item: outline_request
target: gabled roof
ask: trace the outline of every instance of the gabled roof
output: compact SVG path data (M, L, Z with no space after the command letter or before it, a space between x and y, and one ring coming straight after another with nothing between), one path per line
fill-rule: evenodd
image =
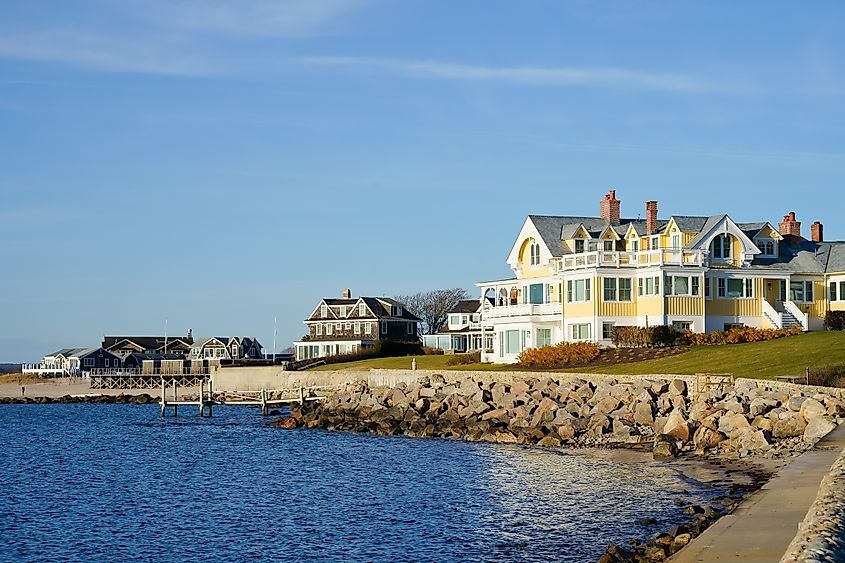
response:
M180 342L187 347L194 342L192 335L186 337L180 336L104 336L101 347L108 350L119 345L123 346L125 343L130 342L134 344L142 350L156 350L163 347L167 339L168 348L176 342Z
M670 218L673 219L680 230L686 233L698 233L703 229L709 217L701 216L694 216L674 215Z
M536 230L553 256L558 257L570 253L561 241L573 238L581 226L597 239L610 225L608 221L600 217L551 216L541 215L529 215L528 220L532 222ZM621 219L620 224L612 228L623 237L628 229L631 225L640 237L647 235L647 224L645 220L635 219ZM657 220L657 233L669 223L665 220Z
M351 306L356 305L359 301L363 301L371 313L378 319L389 318L393 318L419 322L420 318L410 312L404 304L391 298L385 297L361 297L352 299L322 299L320 304L325 303L328 305L344 305ZM341 317L335 315L330 318L325 318L316 316L319 312L319 304L317 308L306 320L306 322L313 321L330 320L334 321L363 319L368 320L373 320L373 317L362 317L358 315L358 311L356 307L347 312L347 316ZM393 317L391 307L398 306L402 308L402 315Z
M51 354L48 354L48 356L53 356L53 357L61 355L66 358L80 351L86 350L86 348L63 348Z

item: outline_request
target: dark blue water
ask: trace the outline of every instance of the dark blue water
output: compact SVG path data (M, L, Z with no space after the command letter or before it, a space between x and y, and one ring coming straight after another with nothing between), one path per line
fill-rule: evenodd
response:
M301 561L595 561L609 542L626 543L631 537L646 537L656 530L634 524L636 518L655 516L664 528L684 519L672 500L680 496L699 503L719 492L681 477L672 467L638 456L619 462L619 454L557 452L538 449L436 440L393 438L268 427L254 409L238 407L217 408L213 419L200 419L192 412L161 420L156 405L80 405L0 405L0 561Z

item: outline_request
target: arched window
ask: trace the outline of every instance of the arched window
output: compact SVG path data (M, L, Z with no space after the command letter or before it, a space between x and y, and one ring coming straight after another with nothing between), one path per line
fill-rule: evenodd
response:
M540 264L540 248L539 243L533 242L530 245L530 265L535 266Z
M711 244L711 254L713 258L720 259L730 259L732 251L732 237L726 233L722 235L717 235L713 240Z

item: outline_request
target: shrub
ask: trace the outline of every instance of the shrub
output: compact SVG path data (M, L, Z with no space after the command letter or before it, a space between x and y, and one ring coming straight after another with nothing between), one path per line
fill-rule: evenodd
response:
M845 364L835 364L837 365L826 366L818 368L811 368L809 374L809 384L814 385L828 387L845 387Z
M826 330L837 331L841 331L845 330L845 311L828 311L825 317L824 323Z
M703 333L696 333L689 331L684 332L680 338L681 343L687 345L704 345L709 344L713 345L732 344L766 341L792 336L802 333L801 327L796 326L789 329L760 329L752 327L738 327L732 328L726 331L715 331L709 334Z
M481 362L481 355L480 351L459 354L452 355L446 362L446 366L451 366L477 364Z
M313 364L321 360L326 364L333 364L350 362L385 357L396 357L418 355L424 355L423 347L420 342L401 342L386 340L376 340L371 348L366 348L353 353L335 355L298 361L293 363L292 369L298 370L305 366Z
M445 351L439 348L435 348L424 346L423 345L422 350L423 355L444 355Z
M597 344L586 342L578 343L562 343L555 345L526 349L518 356L518 364L523 367L540 368L558 368L573 364L586 364L597 358L601 352Z
M668 326L659 325L651 327L625 326L614 326L611 340L616 347L644 347L667 346L673 345L678 337L677 333L672 327Z

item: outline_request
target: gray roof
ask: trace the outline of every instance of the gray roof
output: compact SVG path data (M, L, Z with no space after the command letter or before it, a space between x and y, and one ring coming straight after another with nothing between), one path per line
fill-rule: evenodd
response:
M687 233L694 232L701 232L709 217L703 216L691 216L673 215L672 217L680 230Z
M593 237L601 233L610 225L608 221L599 217L528 215L543 241L554 257L558 257L568 253L561 241L573 238L579 227L583 226ZM629 225L633 225L639 236L646 235L646 221L638 219L621 219L620 224L612 227L618 234L623 235L627 230ZM658 220L657 225L658 232L669 222L665 220Z
M687 244L687 248L691 248L695 246L704 239L708 232L724 219L728 216L725 214L721 214L708 217L697 235Z
M475 313L479 311L480 305L480 301L477 299L472 299L470 300L460 300L453 308L449 310L449 313L468 314Z
M845 242L841 241L822 243L828 247L828 261L826 269L827 273L845 272Z

